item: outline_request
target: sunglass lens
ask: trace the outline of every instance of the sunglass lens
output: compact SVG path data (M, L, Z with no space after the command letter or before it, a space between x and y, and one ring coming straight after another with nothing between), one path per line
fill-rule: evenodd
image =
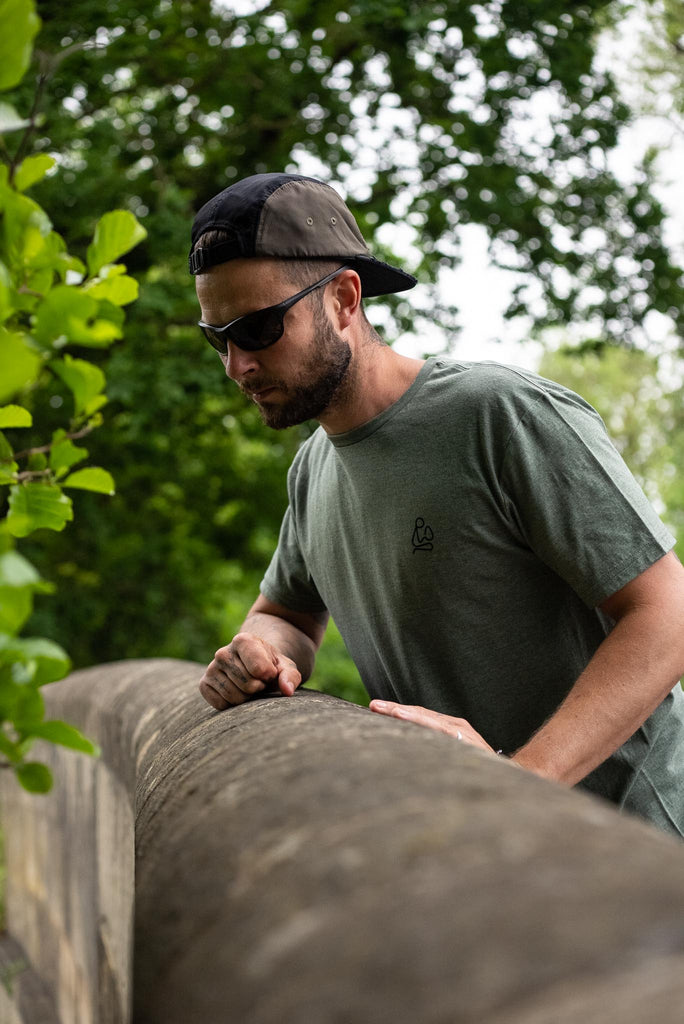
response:
M227 350L227 344L225 336L219 331L217 331L210 327L202 326L202 332L209 343L221 354L226 354Z
M249 351L255 351L272 345L280 338L283 332L283 320L280 314L271 309L267 309L246 315L231 327L231 338L239 348Z

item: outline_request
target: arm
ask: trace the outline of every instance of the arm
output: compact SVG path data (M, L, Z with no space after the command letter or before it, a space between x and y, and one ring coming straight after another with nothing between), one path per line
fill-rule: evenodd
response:
M252 607L240 631L227 646L220 648L200 681L199 688L204 699L218 710L242 703L268 687L277 686L283 695L290 696L301 683L309 678L313 669L316 652L322 640L328 620L328 613L297 613L260 595Z
M601 644L559 708L522 748L511 756L515 763L541 776L569 785L577 783L606 759L631 736L662 701L684 673L684 568L672 552L651 566L601 605L602 610L616 622L614 629ZM423 708L399 705L392 702L371 701L371 710L435 729L491 752L493 748L466 721Z
M602 643L557 711L513 757L513 761L537 774L573 786L598 766L631 736L662 701L684 673L684 568L673 553L669 553L600 605L602 610L617 622L614 629Z

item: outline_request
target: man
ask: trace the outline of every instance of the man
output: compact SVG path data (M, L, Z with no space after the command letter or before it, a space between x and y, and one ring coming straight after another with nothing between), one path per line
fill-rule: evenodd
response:
M684 836L684 696L677 682L684 671L684 570L671 550L673 541L613 447L597 414L578 395L533 374L491 363L461 363L439 356L425 361L404 357L383 344L364 316L361 298L409 289L414 278L371 257L348 208L328 185L300 175L259 174L230 186L203 207L194 220L190 268L196 279L204 336L218 351L227 373L257 404L266 423L278 429L315 417L321 426L299 450L288 475L289 500L276 551L242 631L212 660L199 686L204 698L217 710L241 703L270 686L289 696L309 674L331 613L370 693L372 710L436 729L493 753L502 751L523 768L566 785L581 785Z

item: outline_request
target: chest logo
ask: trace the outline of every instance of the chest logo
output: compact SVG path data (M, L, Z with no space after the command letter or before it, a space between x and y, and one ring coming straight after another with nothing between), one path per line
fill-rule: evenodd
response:
M422 517L416 518L412 539L413 549L413 553L420 551L432 551L434 535L431 528Z

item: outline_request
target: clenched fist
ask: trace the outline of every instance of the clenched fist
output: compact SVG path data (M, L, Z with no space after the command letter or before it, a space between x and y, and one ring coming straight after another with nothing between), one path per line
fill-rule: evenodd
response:
M241 704L268 687L278 687L283 695L291 696L302 681L302 676L294 662L280 652L267 641L249 632L241 632L235 636L231 643L217 651L199 684L200 693L211 706L218 710Z

